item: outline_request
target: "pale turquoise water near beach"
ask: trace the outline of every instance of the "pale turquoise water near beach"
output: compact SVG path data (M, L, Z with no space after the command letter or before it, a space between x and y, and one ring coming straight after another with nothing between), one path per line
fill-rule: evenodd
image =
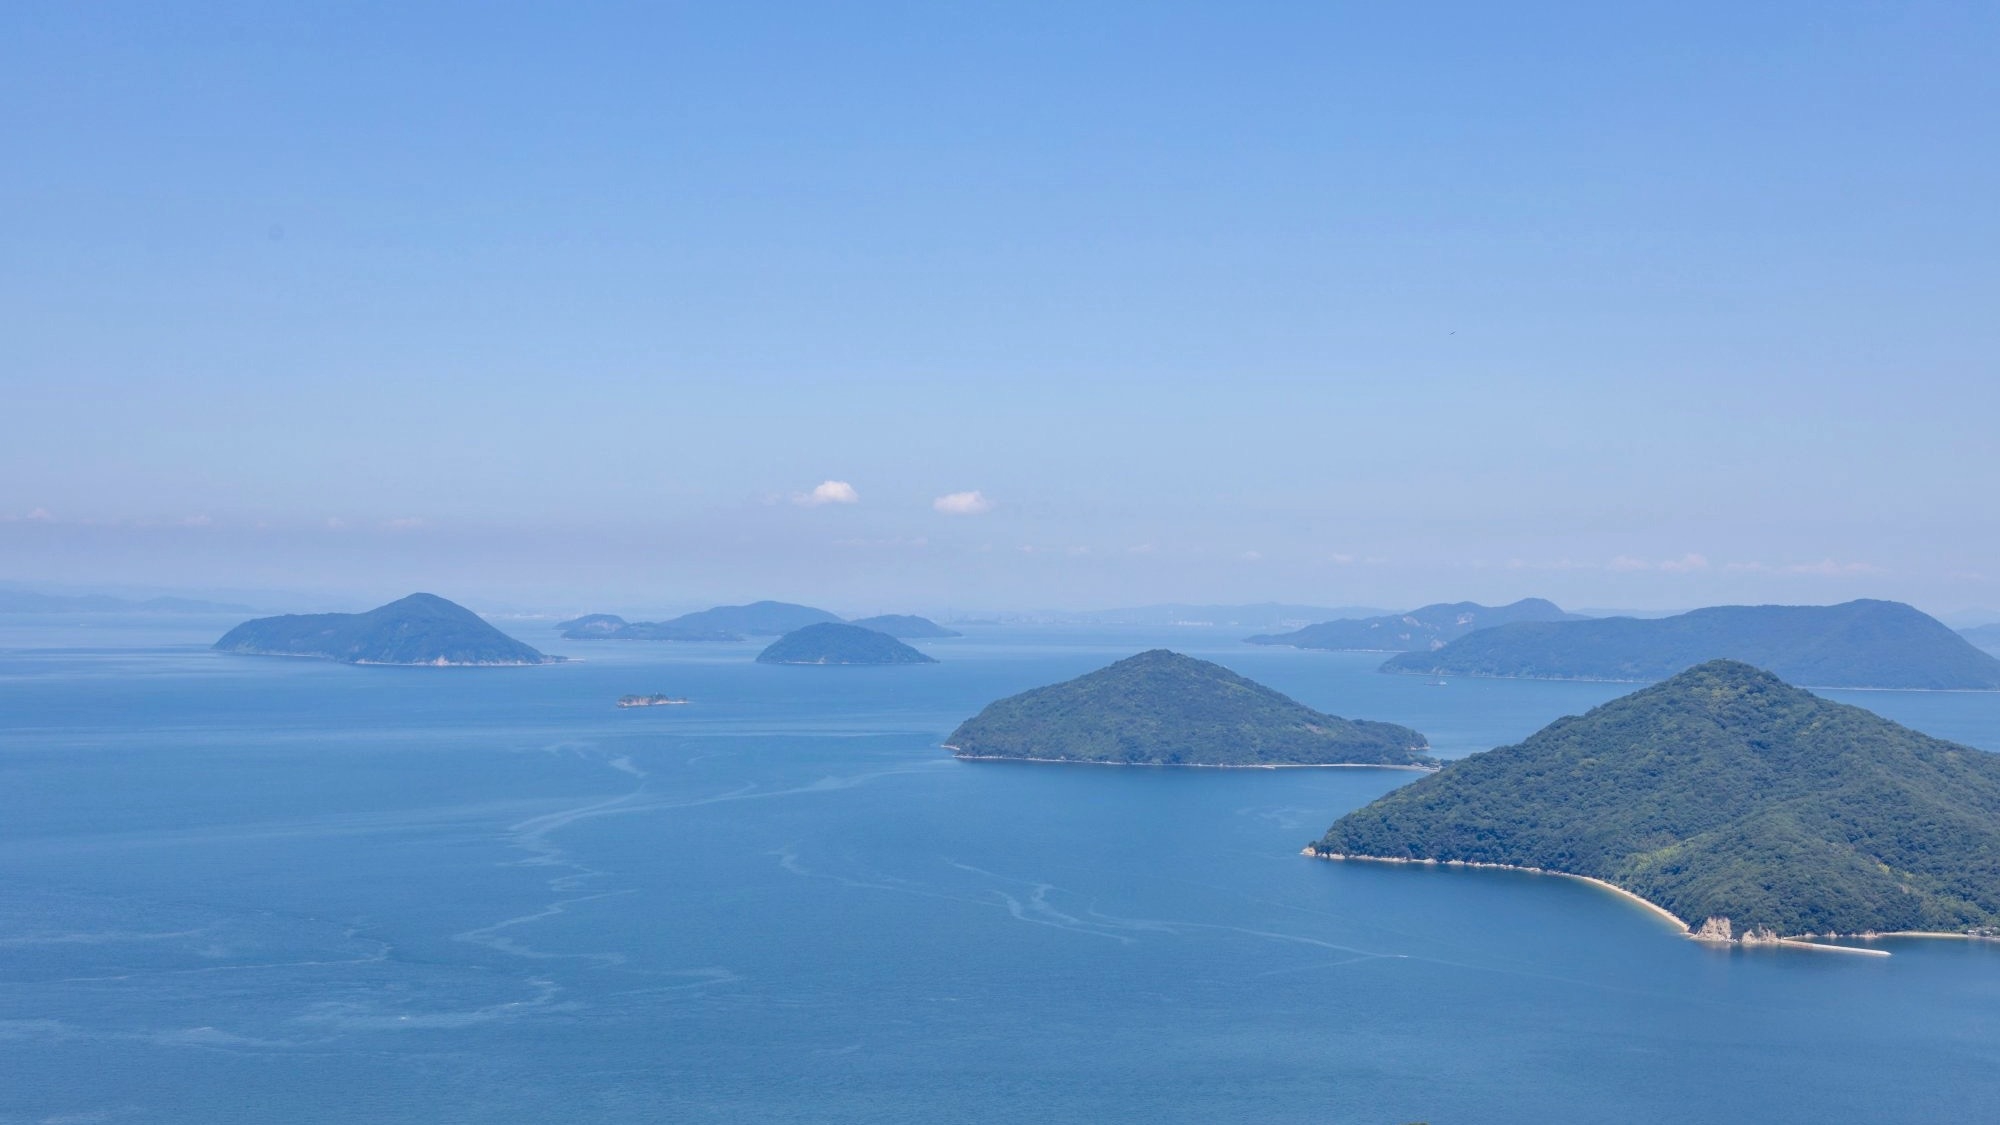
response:
M1330 712L1415 725L1449 756L1496 745L1630 689L1615 685L1425 680L1374 674L1379 657L1251 648L1222 633L991 630L924 646L938 666L845 669L756 666L754 645L570 644L532 627L516 634L584 663L522 670L389 669L215 655L204 648L230 622L10 619L0 630L0 1122L1266 1121L1307 1123L1763 1120L1767 1122L1989 1120L2000 1113L2000 948L1961 942L1898 942L1891 958L1711 949L1678 938L1643 909L1573 881L1514 874L1310 862L1296 853L1332 819L1413 776L1374 770L1171 771L953 762L936 744L990 698L1076 674L1157 643L1212 658ZM2000 751L2000 695L1837 693L1928 732ZM615 710L621 693L687 695L687 707Z

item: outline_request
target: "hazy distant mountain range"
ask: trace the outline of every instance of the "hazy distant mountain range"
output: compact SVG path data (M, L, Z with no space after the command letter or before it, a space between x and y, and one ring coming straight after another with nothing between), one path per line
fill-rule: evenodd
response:
M2000 624L1987 624L1959 630L1960 635L1982 649L2000 652Z
M1054 611L1014 612L991 615L991 620L1007 623L1118 626L1222 626L1242 628L1295 628L1317 621L1384 614L1390 611L1375 607L1329 607L1272 602L1248 604L1192 604L1172 603L1094 611ZM957 623L969 623L967 618L947 618Z
M761 601L745 605L716 607L658 622L630 622L614 614L591 614L557 623L565 639L592 639L731 642L754 636L780 636L817 624L842 623L840 616L816 607L772 601ZM924 618L911 615L881 615L848 623L896 638L909 639L936 639L963 635Z
M1246 638L1249 643L1329 650L1418 651L1438 648L1476 630L1515 622L1578 620L1578 615L1568 614L1549 601L1529 597L1504 606L1490 607L1470 602L1432 604L1401 614L1320 622L1289 633L1256 635Z
M1405 653L1383 664L1384 671L1443 676L1476 676L1641 681L1662 680L1704 661L1725 657L1753 664L1792 682L1811 686L1928 689L2000 689L2000 661L1928 615L1900 602L1858 600L1832 606L1719 606L1654 620L1619 618L1509 624L1472 632L1435 651Z

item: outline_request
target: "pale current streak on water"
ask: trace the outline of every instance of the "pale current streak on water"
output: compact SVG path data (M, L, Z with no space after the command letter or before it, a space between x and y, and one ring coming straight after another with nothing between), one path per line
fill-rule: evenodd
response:
M1411 778L1391 771L1154 771L954 763L936 744L985 701L1163 643L1222 661L1326 711L1413 724L1450 755L1498 744L1623 692L1621 686L1458 681L1443 689L1370 671L1379 658L1252 648L1220 633L987 633L927 646L944 664L892 669L769 668L749 662L755 646L572 645L576 666L482 671L371 669L211 655L200 647L227 623L78 625L20 617L0 626L0 1078L0 1122L537 1121L1684 1121L1691 1102L1766 1121L1985 1119L2000 1102L2000 958L1986 946L1908 942L1889 960L1716 952L1677 939L1647 913L1576 883L1520 875L1311 863L1295 853L1337 815ZM2000 748L2000 698L1866 692L1845 698L1943 736ZM616 711L618 695L656 690L693 698L686 708Z

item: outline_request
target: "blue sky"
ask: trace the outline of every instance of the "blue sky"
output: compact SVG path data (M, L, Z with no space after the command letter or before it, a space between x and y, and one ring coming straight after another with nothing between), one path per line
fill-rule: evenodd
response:
M14 5L0 12L0 392L0 579L257 586L375 595L419 587L522 604L676 604L775 595L856 608L1094 606L1164 599L1403 603L1540 594L1583 606L1896 597L1937 609L2000 604L2000 536L1989 517L2000 326L2000 10L1985 4L1611 5L1114 4L567 6ZM848 484L852 502L798 503L827 480Z

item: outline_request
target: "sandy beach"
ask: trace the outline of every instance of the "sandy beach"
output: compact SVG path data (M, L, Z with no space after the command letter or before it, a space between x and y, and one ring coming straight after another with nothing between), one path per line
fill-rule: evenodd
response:
M1516 865L1449 860L1438 860L1323 853L1308 844L1300 853L1309 857L1332 860L1507 870L1577 880L1598 887L1644 908L1671 925L1688 938L1714 944L1733 944L1747 947L1774 946L1870 956L1890 956L1890 951L1831 945L1796 937L1744 938L1725 942L1702 936L1684 921L1663 907L1630 891L1601 879L1570 873ZM1922 936L1967 937L1971 935L1936 934ZM1874 936L1920 936L1914 934Z

